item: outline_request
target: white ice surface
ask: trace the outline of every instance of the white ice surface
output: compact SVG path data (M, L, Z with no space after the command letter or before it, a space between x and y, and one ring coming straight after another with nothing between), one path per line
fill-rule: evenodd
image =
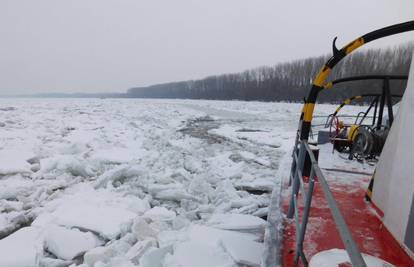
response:
M243 237L222 237L221 243L225 250L229 253L236 263L243 265L249 266L260 267L264 249L264 244L258 242L247 240Z
M194 241L188 241L177 244L174 250L174 254L166 259L165 267L192 267L196 266L201 267L209 267L213 266L218 267L235 267L236 265L230 256L219 248L215 246L210 246L200 242Z
M5 238L0 240L0 267L36 267L36 258L38 253L41 252L41 239L39 239L40 233L39 229L32 227L26 227L21 229L9 236Z
M88 249L84 258L89 267L129 266L135 264L124 255L139 241L155 237L162 251L152 248L138 257L150 264L154 258L151 253L161 255L157 266L176 266L179 262L186 266L232 266L236 264L230 253L223 248L222 237L231 243L239 238L246 238L246 247L263 239L263 221L252 215L263 216L268 208L271 187L280 185L280 177L275 176L279 167L280 160L291 149L302 104L248 102L133 99L0 99L0 116L0 221L0 228L16 224L12 219L21 214L34 219L33 227L24 228L0 241L0 252L7 251L7 257L0 257L1 266L23 266L22 261L28 261L27 266L33 266L37 249L40 262L57 262L42 251L48 246L61 258L69 258ZM91 234L99 236L107 243L92 249ZM318 106L317 114L330 114L336 106ZM57 227L70 229L78 233L66 238L68 231L52 231ZM76 249L61 240L73 237ZM147 226L146 231L138 231L132 222ZM250 191L264 191L259 196ZM193 255L185 252L190 248L194 250ZM15 256L18 246L21 257ZM77 229L86 233L80 235Z
M30 168L32 166L26 161L34 157L34 153L23 148L14 148L12 149L0 149L0 159L1 157L0 166L0 176L13 174L20 173L29 174L32 172Z
M330 250L323 251L314 255L311 259L309 263L309 267L336 267L342 264L346 263L350 263L349 257L346 251L342 249L332 249ZM388 263L382 260L375 257L369 255L363 254L364 260L368 267L393 267L394 265Z
M176 217L176 213L167 209L163 207L155 207L145 212L143 215L144 218L149 219L153 221L171 221Z
M197 225L193 225L188 229L187 236L188 240L201 240L205 244L212 246L215 246L221 242L222 238L231 239L245 240L248 242L254 241L258 241L260 238L258 235L249 233L241 233L236 231L232 231L217 229L212 227Z
M250 215L238 214L214 214L207 223L214 227L226 230L263 230L266 225L266 221L262 219L255 216Z
M137 215L135 208L138 206L138 211L143 212L146 204L141 204L144 200L131 196L120 197L108 191L99 190L95 190L90 187L79 187L75 192L69 193L58 199L49 202L46 208L47 212L41 213L32 224L38 226L46 226L54 224L69 227L75 227L84 230L88 230L96 233L107 239L113 239L117 237L131 225L133 220Z
M71 260L77 256L85 252L102 244L103 242L90 232L82 232L77 229L68 229L63 227L51 226L46 230L45 239L45 248L59 258L65 260Z
M145 267L163 267L164 260L167 254L171 254L173 250L172 251L172 246L166 246L168 247L158 248L150 248L147 253L145 253L142 257L139 262L140 266Z

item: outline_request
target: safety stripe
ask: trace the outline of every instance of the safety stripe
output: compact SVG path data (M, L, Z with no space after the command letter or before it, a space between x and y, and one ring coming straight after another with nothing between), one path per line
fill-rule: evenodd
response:
M360 99L364 97L361 95L358 96L355 96L344 100L336 110L334 113L335 116L345 105L346 105L350 104L353 100L358 99Z
M343 103L344 104L348 105L349 104L354 100L363 98L363 96L361 95L357 95L359 96L354 96L350 98L344 100Z
M371 179L369 185L367 189L366 195L365 197L367 201L371 201L372 197L373 188L375 175L375 171L374 174Z
M356 49L363 45L364 45L365 42L363 38L361 38L363 37L359 38L350 43L345 47L345 51L347 55L349 54Z
M304 106L304 115L303 120L306 122L311 122L313 117L313 113L315 105L315 103L306 103Z
M323 87L325 81L329 75L331 71L331 69L327 66L325 65L320 71L313 82L313 84L319 87Z
M334 113L335 116L342 108L343 108L344 104L341 104L336 110Z
M311 126L311 123L306 121L302 121L300 136L300 140L308 140L310 130Z
M331 82L328 83L324 85L324 89L331 89L333 87L333 83Z

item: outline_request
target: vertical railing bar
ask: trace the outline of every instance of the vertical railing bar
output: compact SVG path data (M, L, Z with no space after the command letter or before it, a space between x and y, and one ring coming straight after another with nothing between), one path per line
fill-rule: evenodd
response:
M308 267L308 262L306 257L302 249L300 252L299 250L299 255L301 260L302 260L303 265L306 267ZM299 263L298 261L297 265ZM299 262L299 259L298 260Z
M296 167L298 163L298 158L297 153L294 153L292 156L293 158L291 170L291 174L293 174L293 178L296 171L297 168Z
M296 165L298 161L298 157L296 152L293 156L293 157L294 158Z
M302 197L304 205L306 201L306 199L307 194L306 193L304 184L305 184L303 179L302 178L303 176L298 174L299 178L300 176L299 180L301 192Z
M313 166L313 164L311 168L310 178L307 195L307 197L305 201L304 208L300 230L300 233L298 241L296 245L296 251L302 251L303 254L303 245L304 239L306 232L311 205L314 187L314 174L315 174ZM298 259L295 253L295 262L299 260ZM305 257L306 258L304 254L303 257Z
M310 147L307 141L303 142L307 152L310 158L310 160L312 164L317 163L317 161L313 153L313 152Z
M294 211L295 225L296 229L295 234L295 241L296 245L299 239L300 234L301 236L299 225L300 225L299 220L299 215L297 203L297 197L296 195L293 201L294 203ZM294 254L295 259L298 258L299 254L299 251L297 250L295 250L295 256ZM295 267L297 266L297 262L295 261L296 262L294 266Z
M294 199L294 204L295 210L294 215L296 227L299 227L299 216L297 202L297 198ZM299 233L298 235L298 231L296 231L296 237L298 237Z
M304 163L306 153L306 148L304 142L300 142L299 152L298 159L298 164L296 164L296 170L294 173L294 177L292 185L292 193L289 208L287 215L288 218L292 218L294 215L293 199L298 193L300 185L299 182L298 170L302 170Z
M349 230L336 202L331 191L330 192L329 186L324 176L317 163L315 161L314 165L315 173L318 178L319 182L321 185L326 199L332 215L334 219L335 223L350 259L353 266L366 267L366 264L355 242L352 237L350 230Z
M294 175L292 172L289 177L290 181L293 181L294 177Z
M298 137L297 140L295 142L295 147L292 152L292 156L293 160L292 161L290 175L289 185L290 187L293 183L293 179L291 178L295 176L295 172L297 164L297 160L298 148L297 149Z

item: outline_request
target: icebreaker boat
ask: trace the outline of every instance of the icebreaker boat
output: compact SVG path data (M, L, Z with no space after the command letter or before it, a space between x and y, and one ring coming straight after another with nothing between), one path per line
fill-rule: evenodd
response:
M333 56L328 60L314 80L312 87L308 94L301 114L295 143L293 148L291 170L287 177L278 177L285 180L281 188L275 188L272 197L268 217L268 225L265 235L266 252L262 266L309 266L313 267L348 266L400 266L409 267L414 266L414 143L412 139L414 131L414 60L412 61L407 83L407 88L398 105L398 114L387 113L387 122L374 127L374 131L386 127L387 133L376 156L377 162L368 164L366 158L359 161L341 156L340 152L332 150L332 143L319 144L312 139L313 115L319 92L332 87L332 82L327 82L329 75L338 62L358 48L371 41L387 36L414 30L414 20L377 30L364 35L340 49L333 44ZM383 102L393 109L391 97L385 97ZM349 137L350 147L358 145ZM371 143L374 148L380 144ZM370 132L367 139L360 142L368 142Z

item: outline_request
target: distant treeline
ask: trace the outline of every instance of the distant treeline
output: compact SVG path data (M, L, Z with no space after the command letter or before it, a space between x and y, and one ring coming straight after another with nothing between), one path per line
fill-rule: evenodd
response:
M128 90L126 97L154 98L214 99L219 100L248 100L271 101L302 101L309 89L313 78L330 56L319 56L275 65L256 68L239 73L211 76L204 79L161 84L145 87L132 88ZM354 53L349 56L334 69L332 79L358 75L385 74L408 75L412 55L414 48L414 42L387 49L372 49ZM381 82L372 80L339 84L327 92L321 93L319 100L325 102L333 102L356 94L380 92ZM401 94L405 89L406 81L391 81L392 93Z

